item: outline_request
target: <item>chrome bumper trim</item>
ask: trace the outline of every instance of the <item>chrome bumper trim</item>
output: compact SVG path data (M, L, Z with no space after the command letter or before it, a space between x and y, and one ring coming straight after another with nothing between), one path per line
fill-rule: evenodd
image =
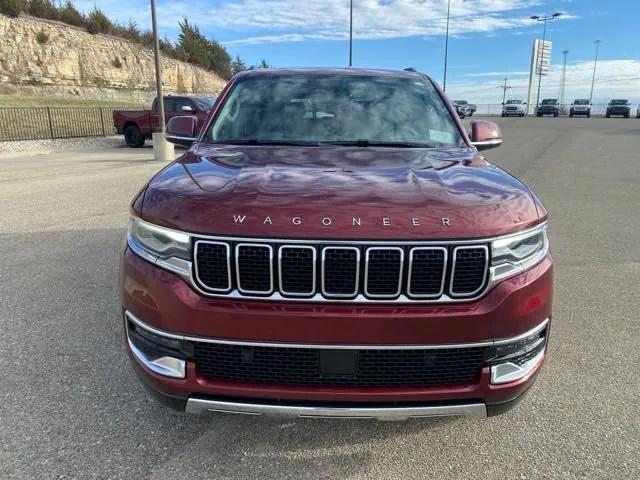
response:
M186 377L186 361L181 359L165 356L157 358L153 358L141 351L131 340L129 336L129 329L125 321L125 326L127 341L129 347L133 355L139 362L152 371L157 374L169 377L182 379Z
M491 367L491 384L500 384L509 383L520 379L528 375L532 371L533 371L545 355L545 351L544 349L522 365L518 365L511 362L502 363Z
M473 403L454 405L395 407L340 407L281 405L222 401L197 398L188 398L185 409L187 413L201 414L207 412L229 413L251 415L268 415L292 417L315 418L375 419L380 420L405 420L411 418L457 416L483 418L487 416L486 404L482 403Z
M362 350L366 349L383 350L408 350L456 348L462 348L485 347L514 342L534 334L543 329L549 322L548 318L532 329L517 336L505 339L454 344L331 344L302 343L237 340L220 339L176 334L167 332L148 325L127 310L125 314L128 319L141 328L157 335L178 340L233 345L286 348L340 349L353 349Z

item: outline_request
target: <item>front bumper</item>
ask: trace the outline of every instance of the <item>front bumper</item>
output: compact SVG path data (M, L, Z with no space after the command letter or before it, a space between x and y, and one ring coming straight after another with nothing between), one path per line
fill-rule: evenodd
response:
M325 344L333 348L361 347L365 345L396 348L408 345L444 347L450 344L491 343L495 339L510 339L541 325L551 316L552 262L550 255L529 271L499 283L482 298L473 302L451 305L428 304L412 305L293 304L285 302L245 301L201 297L180 278L145 261L127 249L122 259L121 284L123 309L157 333L180 337L215 339L224 342L292 343L310 346ZM188 412L221 411L240 413L380 418L380 419L451 415L485 416L507 410L533 382L544 359L544 349L535 357L524 375L513 381L497 384L492 381L492 368L488 365L483 366L477 379L464 384L390 387L262 384L213 379L200 374L195 362L185 359L182 366L166 361L159 367L183 370L183 378L169 376L145 363L128 344L135 368L142 381L163 404Z

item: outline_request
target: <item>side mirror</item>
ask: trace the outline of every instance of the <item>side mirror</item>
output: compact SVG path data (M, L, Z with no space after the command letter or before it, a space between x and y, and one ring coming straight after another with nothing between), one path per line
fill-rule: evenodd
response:
M194 111L192 107L188 105L184 105L181 107L181 111L186 112L192 112Z
M166 140L172 143L185 146L189 146L196 141L197 122L197 118L193 116L178 116L171 118L167 124Z
M497 123L480 120L471 122L471 144L479 150L484 150L499 147L503 141L501 131Z

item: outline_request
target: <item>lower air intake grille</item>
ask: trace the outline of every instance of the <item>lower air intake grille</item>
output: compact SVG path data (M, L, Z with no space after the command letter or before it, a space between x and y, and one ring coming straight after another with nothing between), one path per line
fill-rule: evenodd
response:
M484 356L485 347L429 349L425 350L353 350L353 371L349 374L323 374L321 356L332 355L332 351L308 348L259 347L196 342L194 358L199 374L211 379L258 383L307 385L334 385L368 387L436 385L467 383L479 379Z

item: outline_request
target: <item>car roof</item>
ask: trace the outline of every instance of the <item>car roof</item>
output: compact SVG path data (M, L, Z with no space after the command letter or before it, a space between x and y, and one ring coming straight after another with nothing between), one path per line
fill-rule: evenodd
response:
M397 70L379 69L357 68L337 68L329 67L327 68L281 68L253 69L244 71L238 74L239 77L275 76L284 75L288 76L293 75L313 75L360 76L383 77L422 79L427 76L414 70Z

